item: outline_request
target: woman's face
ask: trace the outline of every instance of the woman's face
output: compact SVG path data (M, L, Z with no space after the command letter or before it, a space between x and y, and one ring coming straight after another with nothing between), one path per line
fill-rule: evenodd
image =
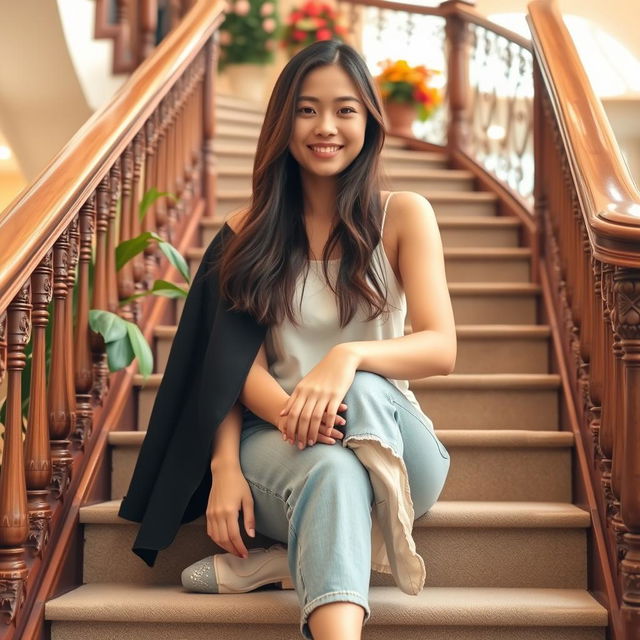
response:
M364 144L367 115L367 111L356 86L349 76L340 66L333 64L317 68L308 73L303 81L297 101L293 132L289 147L292 154L299 164L301 171L320 176L334 176L344 170L359 154ZM340 148L335 152L320 154L309 148L316 145L323 146L332 145Z

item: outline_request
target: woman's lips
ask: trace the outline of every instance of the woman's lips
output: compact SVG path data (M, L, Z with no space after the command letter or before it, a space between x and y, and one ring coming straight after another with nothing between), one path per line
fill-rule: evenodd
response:
M323 152L315 151L312 147L308 145L308 147L314 156L320 158L332 158L336 156L343 147L344 146L335 145L339 147L337 150L330 152Z

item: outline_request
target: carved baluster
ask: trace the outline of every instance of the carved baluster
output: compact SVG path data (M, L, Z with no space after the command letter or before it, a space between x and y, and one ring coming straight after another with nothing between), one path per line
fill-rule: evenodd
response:
M65 344L65 371L67 394L67 400L69 408L70 422L70 435L75 434L76 426L75 368L75 361L73 328L74 324L73 311L73 300L79 249L78 245L80 236L78 215L76 213L69 227L69 258L67 276L68 295L65 300Z
M175 196L176 138L176 124L177 96L175 86L168 95L168 106L167 136L166 177L165 182L167 191ZM178 219L176 205L173 198L168 197L166 200L166 205L168 217L168 231L169 241L175 245L175 235L178 228Z
M193 156L194 160L193 165L193 183L195 187L195 195L197 201L202 198L203 154L204 117L203 108L204 104L203 91L203 82L198 72L195 93L194 109L195 113L193 124L194 134Z
M175 188L175 192L177 200L176 205L176 210L179 220L183 219L186 211L184 199L185 199L184 180L184 165L182 160L184 157L184 148L182 142L184 127L184 76L178 80L177 89L176 120L175 131L175 148L174 153L175 169L174 174Z
M122 193L119 243L132 239L131 231L133 224L131 217L135 215L132 205L133 156L133 143L130 143L125 150L122 159ZM135 293L135 284L133 278L133 267L131 259L123 265L117 272L118 290L118 300L126 299ZM127 320L132 321L133 317L132 302L119 307L118 313Z
M108 172L98 185L96 200L96 241L92 309L97 310L108 310L107 283L107 236L109 212L110 184L110 178ZM90 331L90 339L94 368L93 376L94 384L92 391L93 403L102 405L103 399L109 388L109 374L105 343L100 333Z
M118 313L118 298L117 277L115 264L116 232L117 203L120 192L120 178L121 174L120 163L120 158L118 158L110 170L110 199L107 238L107 259L106 263L107 273L107 298L108 304L107 309L114 313Z
M621 564L622 592L622 602L621 611L627 638L637 637L637 632L640 627L640 433L638 427L640 423L640 359L640 270L617 267L614 276L614 291L617 314L617 330L621 337L621 344L624 354L622 361L624 365L625 373L623 385L623 396L626 410L621 427L624 445L621 453L624 457L622 474L621 519L628 531L624 534L624 545L627 551Z
M115 41L116 47L115 58L118 62L114 73L126 71L133 71L135 67L133 56L131 38L131 25L129 21L129 0L117 0L117 13L118 35Z
M48 421L47 414L46 381L46 329L49 319L48 306L52 297L53 251L49 250L42 261L36 268L31 278L32 301L33 305L32 318L32 353L29 410L26 435L24 445L25 473L28 501L29 525L29 533L26 545L33 550L35 556L46 546L49 536L49 527L52 511L47 499L52 476Z
M130 232L131 237L137 237L141 232L142 225L139 216L139 206L143 196L142 189L143 184L141 178L144 156L145 138L143 129L136 134L133 143L133 177L130 222L131 223ZM144 253L140 253L135 256L130 263L132 266L132 270L135 287L135 292L139 292L145 289L144 278L145 269L144 258ZM142 309L140 299L135 299L132 304L134 320L139 325L142 317Z
M216 215L217 176L218 172L215 150L216 125L215 120L215 95L216 91L215 76L215 71L217 67L219 39L218 31L215 31L207 42L204 49L205 58L205 72L203 86L203 94L204 100L202 153L204 158L204 179L203 183L205 203L204 216L213 219Z
M159 192L167 192L165 179L166 175L167 157L167 138L166 133L168 112L166 99L162 99L158 109L159 118L158 137L156 156L156 168L154 185ZM169 239L167 207L163 196L156 200L156 225L158 234L165 240Z
M49 432L51 441L52 485L57 494L56 498L61 498L65 493L70 481L73 459L69 449L70 442L68 438L71 424L70 410L67 391L65 347L66 348L65 302L68 294L67 279L67 272L69 261L69 231L67 228L55 243L53 254L54 284L54 309L51 356L47 400L49 411Z
M76 429L72 437L83 450L84 444L92 432L92 420L91 391L93 384L93 371L91 354L90 331L88 322L89 302L89 266L91 259L93 233L95 226L95 192L81 208L79 214L80 240L78 279L77 321L75 329L75 354L76 358L75 379L76 405Z
M190 131L191 133L190 121L193 116L192 111L192 102L191 87L188 72L184 76L185 85L184 90L185 94L182 124L182 160L181 164L183 173L183 198L186 202L186 211L192 211L194 204L194 190L192 182L191 162L192 158L191 151L191 144Z
M8 352L7 365L8 379L6 419L2 465L0 472L0 584L2 589L0 607L5 623L10 624L25 598L25 583L28 571L24 559L24 551L22 547L28 536L28 522L22 434L21 377L26 361L24 350L30 335L30 282L26 281L7 309L7 332Z
M5 311L0 314L0 383L2 383L5 377L7 356L7 339L6 335L7 315Z
M447 134L447 148L450 153L455 150L463 150L468 146L470 132L468 107L469 97L469 82L468 78L469 70L469 34L468 23L457 14L452 13L447 16L445 30L449 51L447 65L448 100L450 113ZM457 5L458 1L443 2L442 5Z
M157 109L149 118L145 124L146 134L146 159L144 177L144 193L147 193L151 187L155 186L156 167L157 119ZM156 255L157 251L156 243L152 240L144 251L145 267L145 288L150 288L153 281L157 263ZM155 203L149 206L143 219L142 225L143 231L156 231L155 216Z
M154 49L156 42L157 18L158 9L157 0L141 0L139 17L140 19L139 27L140 35L140 48L139 57L140 61L145 60Z

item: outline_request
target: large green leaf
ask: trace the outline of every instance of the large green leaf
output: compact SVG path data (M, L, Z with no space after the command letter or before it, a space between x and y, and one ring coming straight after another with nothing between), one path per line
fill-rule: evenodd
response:
M144 232L137 236L122 242L116 247L116 270L120 270L129 260L146 249L152 236L151 232Z
M118 306L122 306L137 298L149 295L157 295L171 298L186 297L189 291L181 288L173 283L162 280L156 280L150 290L143 291L121 300Z
M106 343L106 351L108 358L108 364L110 372L118 371L124 368L130 364L134 357L134 353L131 346L128 333L123 337L114 341Z
M153 372L153 355L150 347L146 341L142 333L137 325L133 323L127 322L127 327L128 335L134 354L138 359L139 371L145 379Z
M157 234L153 233L151 236L158 240L158 245L160 249L164 254L172 265L176 267L186 282L190 283L190 276L188 266L186 261L176 248L168 242L164 240Z
M91 329L96 332L101 334L105 343L113 342L122 338L127 335L126 321L119 316L109 311L90 309L89 312L89 324Z
M139 206L139 219L142 221L150 206L158 199L162 197L166 197L172 199L175 203L178 199L175 194L168 192L159 192L156 187L151 187L144 195Z

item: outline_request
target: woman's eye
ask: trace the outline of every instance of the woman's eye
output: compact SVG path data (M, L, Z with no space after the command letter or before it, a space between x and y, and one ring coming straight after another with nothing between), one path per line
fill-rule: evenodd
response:
M345 107L340 109L341 112L348 110L348 112L352 113L356 113L356 112L353 108L349 107ZM306 113L305 109L306 110L310 110L313 111L313 108L309 107L302 107L297 110L298 112L302 112Z

